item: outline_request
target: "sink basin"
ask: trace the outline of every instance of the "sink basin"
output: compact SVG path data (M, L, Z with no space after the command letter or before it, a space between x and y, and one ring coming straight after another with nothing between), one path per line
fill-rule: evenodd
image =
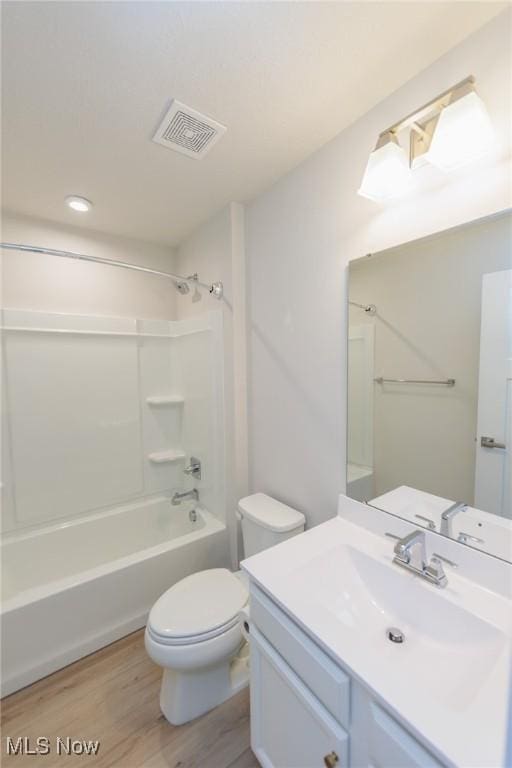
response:
M485 681L507 643L507 636L498 628L448 599L445 591L422 581L419 577L404 571L390 560L384 561L351 546L338 546L306 563L295 573L296 584L322 607L338 623L341 640L344 633L349 641L365 647L369 654L378 650L378 663L389 665L388 670L396 669L397 678L412 680L435 698L439 697L453 709L465 710ZM395 644L388 639L386 629L397 626L405 635L405 643Z

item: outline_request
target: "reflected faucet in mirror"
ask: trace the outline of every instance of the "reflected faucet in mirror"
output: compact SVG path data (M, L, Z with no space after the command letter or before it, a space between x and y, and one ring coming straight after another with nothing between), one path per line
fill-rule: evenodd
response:
M461 512L466 510L468 505L464 502L457 501L453 504L441 514L441 522L440 533L451 538L453 537L453 530L452 521L455 516Z

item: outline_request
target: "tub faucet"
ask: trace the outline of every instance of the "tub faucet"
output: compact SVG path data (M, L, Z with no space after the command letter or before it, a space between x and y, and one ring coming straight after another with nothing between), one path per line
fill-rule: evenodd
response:
M195 501L199 501L199 494L196 488L192 489L192 490L184 492L175 492L172 497L171 502L174 505L179 505L183 501L187 499L194 499Z
M453 537L453 519L458 513L466 510L468 504L458 501L453 504L441 514L441 518L440 533L451 538Z

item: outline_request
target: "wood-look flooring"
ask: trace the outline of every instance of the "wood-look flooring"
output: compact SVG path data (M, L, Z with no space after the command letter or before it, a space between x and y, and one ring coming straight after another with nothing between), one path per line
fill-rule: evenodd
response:
M115 766L128 768L260 768L250 748L249 721L249 694L247 689L195 721L178 727L169 724L159 710L159 693L161 669L152 663L145 652L142 631L138 631L26 688L3 699L1 717L2 729L1 762L3 768L20 768L39 765L49 768L72 765L96 768ZM16 740L20 736L29 738L32 747L39 736L49 737L52 750L49 755L6 755L6 737ZM101 741L97 755L57 755L54 747L58 736Z

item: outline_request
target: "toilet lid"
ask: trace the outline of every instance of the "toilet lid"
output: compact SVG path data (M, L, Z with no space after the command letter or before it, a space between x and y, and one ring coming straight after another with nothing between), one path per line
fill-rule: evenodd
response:
M304 530L305 518L302 513L263 493L259 492L240 499L238 506L241 515L255 523L259 526L270 530L277 533L283 533L295 530Z
M193 574L183 579L168 590L158 599L151 610L148 623L152 633L163 638L190 638L211 633L220 627L232 623L248 600L248 592L242 581L226 569L211 569Z

